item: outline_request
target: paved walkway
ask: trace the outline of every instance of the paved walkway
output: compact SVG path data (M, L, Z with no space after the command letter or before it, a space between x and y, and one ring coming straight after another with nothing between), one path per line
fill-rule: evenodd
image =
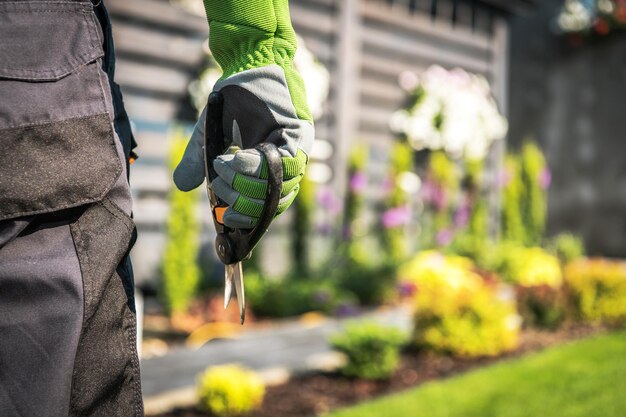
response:
M141 364L143 390L148 414L193 402L194 390L197 375L209 366L230 363L238 363L261 372L263 377L270 382L288 378L291 374L320 369L331 368L337 364L337 356L332 353L327 341L329 335L341 329L349 319L327 319L313 323L298 321L289 321L267 328L247 330L238 335L236 339L226 339L212 341L198 349L181 348L173 351L164 356L143 360ZM379 310L359 316L358 320L372 319L376 321L410 330L411 320L409 310L402 308Z

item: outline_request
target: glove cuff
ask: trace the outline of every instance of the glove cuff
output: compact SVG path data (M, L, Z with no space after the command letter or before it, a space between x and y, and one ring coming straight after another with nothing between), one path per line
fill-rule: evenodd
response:
M273 0L204 0L205 9L210 28L209 45L216 60L223 69L225 78L242 71L267 65L274 63L273 43L277 27L277 20L273 5Z
M221 67L223 71L222 79L246 70L261 67L275 63L273 51L274 35L256 28L240 25L235 25L213 20L210 24L210 35L209 44L213 55Z

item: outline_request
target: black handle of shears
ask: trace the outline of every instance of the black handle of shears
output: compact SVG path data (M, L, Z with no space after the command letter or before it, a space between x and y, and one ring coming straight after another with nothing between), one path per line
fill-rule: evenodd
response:
M265 142L254 147L265 157L268 165L268 189L261 215L253 229L232 229L220 223L217 219L215 209L219 207L225 207L228 205L209 191L217 235L215 244L218 256L224 264L232 264L246 259L265 233L275 216L277 211L281 195L283 178L282 157L275 144ZM208 99L205 130L205 153L206 174L210 184L217 176L212 163L218 156L223 154L228 146L225 142L222 127L223 96L218 92L212 92Z

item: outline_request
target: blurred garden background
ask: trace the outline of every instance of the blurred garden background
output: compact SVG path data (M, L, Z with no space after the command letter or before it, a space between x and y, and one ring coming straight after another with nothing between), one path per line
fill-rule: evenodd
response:
M163 416L244 415L281 417L326 415L339 409L337 416L624 416L626 334L619 330L626 321L626 143L618 138L626 128L621 101L626 88L626 0L290 0L290 10L300 46L294 63L303 76L316 123L316 140L305 180L294 206L276 220L244 269L248 319L242 328L235 308L223 310L223 268L213 252L214 232L205 190L184 193L174 190L170 174L180 159L195 120L220 72L207 47L208 28L201 0L109 0L118 59L116 78L122 88L138 145L131 178L139 237L132 253L139 304L143 382L147 412Z

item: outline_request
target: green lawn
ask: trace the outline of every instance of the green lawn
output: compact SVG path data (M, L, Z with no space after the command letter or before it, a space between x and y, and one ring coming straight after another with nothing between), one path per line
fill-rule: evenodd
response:
M589 339L557 347L519 359L504 362L442 381L425 384L418 388L334 413L329 417L622 417L626 416L626 332L620 332Z

